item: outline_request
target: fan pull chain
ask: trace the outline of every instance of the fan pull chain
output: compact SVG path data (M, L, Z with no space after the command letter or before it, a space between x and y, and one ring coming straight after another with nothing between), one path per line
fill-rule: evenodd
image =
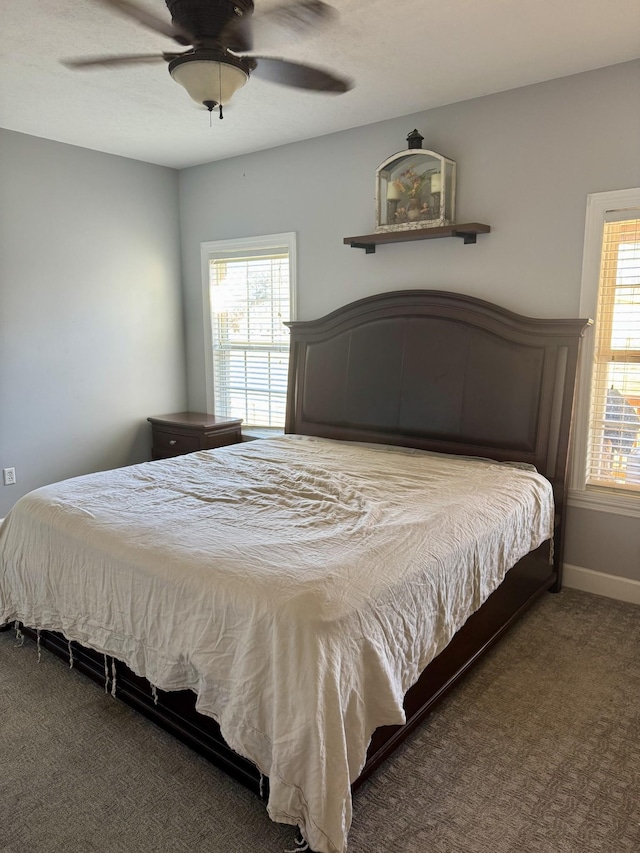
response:
M210 127L212 127L212 115L213 109L217 106L219 109L219 118L223 120L223 113L222 104L218 104L217 102L213 101L204 101L203 105L208 109L210 117Z

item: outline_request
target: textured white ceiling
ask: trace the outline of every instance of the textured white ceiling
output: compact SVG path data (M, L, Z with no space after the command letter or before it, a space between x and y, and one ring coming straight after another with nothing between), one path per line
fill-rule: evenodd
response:
M640 2L636 0L330 0L340 14L337 24L318 34L260 46L261 52L319 65L353 78L356 88L341 96L305 92L253 79L236 94L222 121L196 106L170 77L164 64L75 72L60 65L60 58L109 53L151 53L174 49L175 43L113 12L93 0L0 0L0 127L154 163L180 168L292 142L558 77L626 61L640 56ZM170 17L163 0L138 0L163 16ZM281 0L256 0L257 12L280 4Z

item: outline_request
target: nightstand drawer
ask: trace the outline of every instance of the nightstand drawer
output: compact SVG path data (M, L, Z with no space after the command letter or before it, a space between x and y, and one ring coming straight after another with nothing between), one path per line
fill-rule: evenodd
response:
M241 432L239 427L230 429L207 434L205 440L205 449L213 449L241 442L242 440Z
M237 443L242 441L241 426L241 419L223 418L204 413L183 412L168 415L149 417L148 420L152 425L153 440L152 459L163 459L197 451L213 449Z
M182 454L196 451L200 449L200 441L198 436L181 434L174 432L167 432L156 429L154 432L154 446L160 451L164 453L169 452L173 454Z

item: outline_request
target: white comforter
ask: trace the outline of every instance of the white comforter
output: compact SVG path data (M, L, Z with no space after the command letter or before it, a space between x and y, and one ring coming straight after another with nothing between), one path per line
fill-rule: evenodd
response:
M523 555L551 536L553 512L550 484L534 471L490 462L295 436L284 436L78 478L34 491L18 502L0 529L0 623L15 619L31 627L48 628L119 659L159 688L195 690L199 712L215 717L228 744L270 777L269 815L276 821L299 825L312 848L323 853L344 853L352 814L350 786L363 766L370 737L379 725L404 723L403 696L424 668L501 581L507 570Z

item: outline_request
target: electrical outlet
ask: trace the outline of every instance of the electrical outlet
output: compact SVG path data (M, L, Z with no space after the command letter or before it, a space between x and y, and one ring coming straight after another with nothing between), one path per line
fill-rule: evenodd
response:
M4 468L3 471L4 485L11 485L16 483L16 477L15 468L10 467L8 468Z

